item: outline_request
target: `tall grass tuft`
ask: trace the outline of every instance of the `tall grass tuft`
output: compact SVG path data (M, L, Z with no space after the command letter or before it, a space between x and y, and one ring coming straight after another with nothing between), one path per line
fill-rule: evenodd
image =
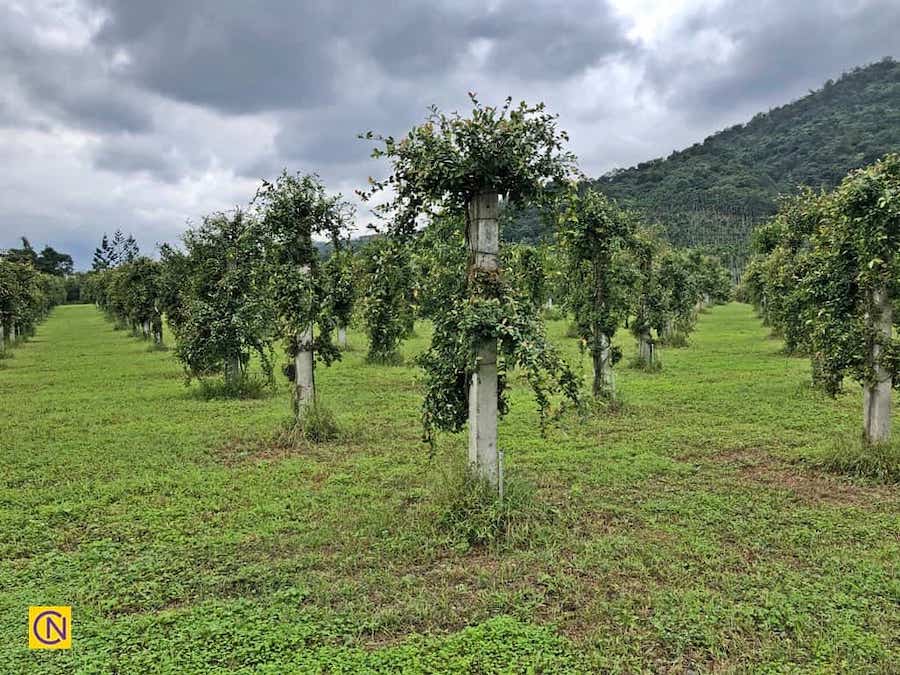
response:
M194 390L194 395L198 398L204 400L227 399L259 399L267 397L273 393L272 383L264 377L245 375L238 379L230 381L216 378L207 378L200 380L199 386Z
M900 440L894 439L889 443L869 447L858 437L840 437L832 446L811 462L815 466L830 472L887 484L900 484Z
M332 410L325 406L320 399L316 399L305 405L300 415L291 419L279 434L276 440L277 444L282 447L296 447L305 443L322 443L338 439L342 434L336 418Z
M521 478L507 473L502 500L491 485L477 477L464 462L455 459L450 466L440 471L432 488L434 509L433 522L438 538L444 537L448 543L456 548L467 549L472 547L485 546L493 548L514 547L533 541L535 532L555 519L555 512L537 499L533 485Z

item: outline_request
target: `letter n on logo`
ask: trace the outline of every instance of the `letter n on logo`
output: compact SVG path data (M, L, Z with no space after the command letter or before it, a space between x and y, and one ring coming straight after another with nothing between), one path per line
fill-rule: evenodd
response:
M72 613L71 606L30 606L29 613L28 640L30 649L71 649Z

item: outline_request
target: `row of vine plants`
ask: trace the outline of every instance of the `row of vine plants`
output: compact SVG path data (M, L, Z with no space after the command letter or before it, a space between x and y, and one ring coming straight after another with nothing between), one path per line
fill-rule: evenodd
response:
M868 445L886 444L891 438L892 389L900 385L900 342L896 336L900 315L900 154L889 154L874 164L852 172L831 192L806 190L782 200L777 215L755 231L753 242L754 255L746 271L742 290L763 318L784 341L788 353L810 356L813 384L833 396L841 392L846 376L856 380L863 388L863 441Z
M8 349L33 335L35 328L48 314L53 307L66 301L66 287L64 278L39 272L31 264L7 260L0 258L0 353L4 353Z
M658 344L684 344L703 305L728 299L731 289L729 273L714 255L672 248L654 229L581 181L574 156L565 148L568 138L542 104L486 106L473 97L471 115L444 114L435 109L402 139L365 134L375 145L373 156L387 161L391 173L358 192L364 202L378 201L376 235L358 250L349 242L355 212L342 196L329 193L317 175L282 173L274 182L263 181L248 207L210 215L187 229L179 246L163 245L159 262L140 257L96 273L86 282L87 294L116 321L161 343L164 317L189 380L223 374L226 385L238 392L253 360L270 382L276 370L274 346L280 341L288 358L281 370L293 383L293 407L299 425L317 400L315 371L341 358L348 324L361 321L369 338L369 362L400 363L400 343L414 331L415 319L428 319L434 328L429 348L415 360L424 372L423 430L425 440L433 444L438 431L457 432L469 425L469 460L480 477L498 486L497 418L508 410L508 372L517 369L531 386L542 422L557 395L581 403L579 377L546 335L543 316L550 309L573 317L572 332L593 358L595 398L615 398L613 367L621 353L612 343L619 327L628 326L639 344L637 366L659 369ZM556 237L542 246L502 245L502 227L524 209L541 214Z

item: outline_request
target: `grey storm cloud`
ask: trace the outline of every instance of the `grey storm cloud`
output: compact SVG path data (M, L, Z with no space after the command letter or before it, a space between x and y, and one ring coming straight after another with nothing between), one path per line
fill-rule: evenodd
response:
M136 83L170 97L235 113L313 108L342 99L341 75L357 61L370 61L386 76L438 81L458 64L477 40L487 41L487 68L525 78L567 77L611 54L629 48L622 22L603 1L548 3L510 0L484 10L484 2L428 3L419 2L363 3L350 1L298 2L287 0L259 4L236 0L158 0L148 3L125 0L100 0L99 5L107 11L107 19L97 36L97 42L111 52L122 50L131 57L123 72Z
M164 183L177 182L184 173L185 159L174 145L161 147L157 141L148 137L124 135L104 139L93 153L93 167L120 174L144 173Z
M895 0L809 0L804 2L689 0L681 9L617 0L397 0L391 3L342 0L191 0L0 0L0 186L0 248L14 244L19 235L70 245L79 257L88 253L104 231L133 230L146 252L159 241L177 239L187 218L196 222L207 212L248 202L260 178L271 178L282 168L319 173L332 190L350 194L385 167L369 158L372 146L356 137L367 130L397 135L423 119L432 103L445 110L465 109L469 90L488 103L500 103L506 97L545 102L571 134L573 150L589 175L664 155L767 108L795 98L850 69L896 53L900 31L900 4Z
M42 44L35 33L35 27L25 22L21 17L9 12L4 15L0 6L0 15L7 20L0 23L0 83L4 88L5 107L12 107L11 99L17 96L22 99L19 105L30 105L38 115L20 115L21 122L32 125L39 117L54 116L76 126L103 131L145 131L151 127L151 119L141 102L140 93L126 86L116 85L108 74L108 65L98 52L89 48L77 52L58 46Z
M826 78L835 78L854 67L871 63L885 56L895 56L900 43L900 3L895 0L876 0L868 2L837 2L830 0L807 2L787 2L771 0L749 3L738 0L729 0L710 9L700 9L685 17L677 33L679 40L689 45L693 35L721 38L723 54L720 59L710 59L707 44L677 60L656 53L649 60L648 83L675 106L709 117L744 104L764 105L774 100L780 104L821 86Z

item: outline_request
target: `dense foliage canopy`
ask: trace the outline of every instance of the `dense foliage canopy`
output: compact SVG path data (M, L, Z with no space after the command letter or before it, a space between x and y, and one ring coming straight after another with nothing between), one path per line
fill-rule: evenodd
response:
M7 340L31 335L35 327L49 312L53 306L65 302L66 296L65 282L60 277L38 271L34 266L27 262L16 262L0 257L0 351L4 348Z
M870 166L851 172L832 193L806 191L782 202L781 210L772 220L758 230L753 240L757 251L745 275L744 290L769 325L785 336L787 349L811 355L814 382L833 395L839 391L846 373L868 388L887 378L898 387L900 343L891 333L890 324L899 324L895 307L900 296L900 160L900 155L890 154Z
M367 134L381 143L372 155L389 159L393 173L383 181L371 180L371 190L361 195L365 200L390 187L394 196L377 209L387 218L390 235L401 240L411 240L420 224L440 229L444 240L456 247L439 247L434 254L448 257L431 265L455 271L455 279L438 273L429 290L438 296L423 303L442 310L432 315L435 330L430 349L419 359L425 370L424 422L426 439L432 440L435 430L460 431L468 416L469 381L476 370L479 344L498 344L499 412L505 412L505 368L520 367L531 384L542 416L547 412L550 392L560 387L572 398L578 398L574 375L546 339L541 318L497 270L480 270L472 265L472 252L465 268L450 266L466 251L471 201L479 194L500 194L506 204L543 206L556 187L567 183L575 168L575 158L563 148L568 138L542 104L513 106L509 98L502 107L483 106L473 94L471 115L444 114L434 109L424 123L413 128L402 140Z

